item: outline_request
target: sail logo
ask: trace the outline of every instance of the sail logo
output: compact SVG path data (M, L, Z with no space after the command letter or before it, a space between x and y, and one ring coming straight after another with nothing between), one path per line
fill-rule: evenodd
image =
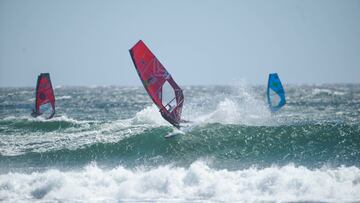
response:
M157 80L152 74L146 81L145 79L145 83L144 83L146 87L150 85L155 84Z
M280 85L276 82L272 82L271 86L272 85L274 87L278 87Z
M46 97L44 93L40 93L39 98L42 100L44 100Z

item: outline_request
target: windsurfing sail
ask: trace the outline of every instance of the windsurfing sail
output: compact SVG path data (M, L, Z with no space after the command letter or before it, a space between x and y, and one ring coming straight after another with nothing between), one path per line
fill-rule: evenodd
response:
M47 112L50 107L52 111L50 114L47 118L49 119L53 117L55 113L55 98L54 93L51 82L49 73L41 73L38 77L35 96L36 97L35 102L35 110L33 110L32 116L36 117L43 114L46 110Z
M271 111L274 112L278 111L280 108L286 104L285 93L285 92L279 77L277 73L273 73L269 74L269 75L267 91L267 97L269 106Z
M181 119L182 108L184 100L184 98L182 90L177 84L161 63L144 43L144 42L140 40L129 50L135 67L140 78L148 94L159 109L161 114L163 118L176 127L179 128Z

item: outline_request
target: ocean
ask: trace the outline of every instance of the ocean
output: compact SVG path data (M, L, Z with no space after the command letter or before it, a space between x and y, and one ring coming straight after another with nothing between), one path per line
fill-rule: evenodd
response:
M0 88L0 201L7 202L201 202L343 202L360 202L360 84L285 85L287 103L278 113L272 114L266 105L265 86L254 86L243 82L232 86L183 86L184 98L183 119L191 121L179 130L174 128L163 119L143 87L98 87L55 87L56 113L54 119L32 118L30 114L34 104L34 88ZM167 135L176 135L169 139L163 137Z

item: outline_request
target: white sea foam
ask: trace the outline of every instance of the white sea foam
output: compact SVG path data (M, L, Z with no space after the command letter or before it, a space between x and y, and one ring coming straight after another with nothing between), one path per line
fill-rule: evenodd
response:
M62 100L71 99L72 97L68 95L66 95L62 96L56 97L56 100Z
M10 121L18 122L22 121L35 122L57 122L62 121L71 123L76 124L85 124L89 122L90 121L80 121L72 118L65 115L55 115L53 118L49 119L45 118L41 116L35 118L31 116L30 117L30 114L26 116L8 116L4 118L3 119L3 120Z
M245 82L239 82L239 84L230 88L232 88L229 95L224 94L221 100L219 100L217 105L215 109L209 113L206 113L196 117L193 121L200 123L217 123L230 124L253 125L272 125L276 123L276 119L272 116L264 101L256 97L251 87Z
M132 118L132 123L135 124L146 124L159 126L162 125L169 125L162 117L158 109L155 105L151 105L153 106L149 106L138 112L136 114L134 118Z
M315 88L312 90L312 94L314 95L325 94L337 96L342 96L346 94L346 92L339 90L332 89L320 88Z
M16 173L0 174L0 200L7 201L31 201L35 200L50 201L76 201L89 202L104 201L108 202L127 201L204 201L223 201L227 202L242 201L327 201L331 202L346 201L360 201L360 169L356 167L341 167L333 169L325 168L311 170L305 167L298 167L291 165L280 167L275 166L263 169L252 168L234 171L214 169L203 162L197 161L187 168L174 167L170 165L162 166L152 169L127 169L121 166L111 169L102 169L94 163L78 171L68 171L50 170L43 172L36 172L28 174Z
M332 90L324 88L315 88L312 90L312 94L314 95L323 94L321 93L330 94L332 93Z

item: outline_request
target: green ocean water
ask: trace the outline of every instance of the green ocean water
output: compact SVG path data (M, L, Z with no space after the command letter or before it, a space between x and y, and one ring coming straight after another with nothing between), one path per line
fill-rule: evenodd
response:
M229 201L233 200L260 201L360 201L360 85L351 84L297 85L286 85L287 105L276 114L270 113L265 100L265 87L240 84L236 86L184 86L185 103L183 109L183 118L192 122L177 130L164 121L142 87L58 87L54 88L56 99L56 115L53 119L33 118L29 115L34 104L34 88L0 88L0 200L30 201L38 199L48 201L91 200L96 199L107 202L118 201ZM171 133L177 135L170 139L163 138Z

